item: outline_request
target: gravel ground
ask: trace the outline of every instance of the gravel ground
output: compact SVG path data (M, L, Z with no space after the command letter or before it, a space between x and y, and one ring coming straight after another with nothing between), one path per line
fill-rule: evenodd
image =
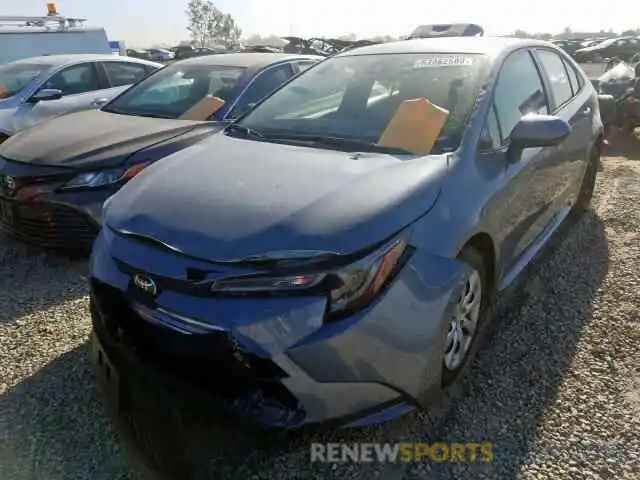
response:
M253 432L224 422L178 398L183 413L182 430L176 430L169 410L163 411L156 391L149 405L159 407L152 424L169 433L160 441L164 460L173 460L173 466L182 472L173 478L186 478L190 464L181 462L178 435L185 432L192 443L186 448L214 478L374 478L625 479L640 478L640 281L640 156L623 145L611 150L599 175L593 212L587 213L569 232L562 244L536 264L516 294L505 301L493 337L480 353L467 386L467 394L439 415L414 414L382 427L354 432L329 432L283 438ZM125 446L128 436L116 432L89 371L87 345L89 326L85 281L86 264L46 256L0 237L0 479L142 479L133 469L140 464ZM495 461L488 464L309 464L309 441L339 441L494 442ZM205 452L193 447L205 438L212 448Z

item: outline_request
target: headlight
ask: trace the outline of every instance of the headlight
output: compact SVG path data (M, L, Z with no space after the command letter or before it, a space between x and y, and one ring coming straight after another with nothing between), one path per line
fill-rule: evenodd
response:
M96 188L128 181L145 168L148 164L137 164L131 167L80 173L65 184L62 188L65 189L88 188Z
M376 296L399 269L408 250L408 245L405 239L396 239L366 257L348 266L335 270L283 276L249 276L215 281L211 287L212 293L231 294L280 293L284 294L317 293L325 293L328 297L328 314L333 317L352 313L366 307Z

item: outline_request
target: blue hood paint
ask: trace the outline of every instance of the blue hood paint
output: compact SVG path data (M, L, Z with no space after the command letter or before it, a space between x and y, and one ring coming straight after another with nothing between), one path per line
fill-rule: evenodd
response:
M351 253L381 240L425 214L435 204L447 166L447 156L434 156L412 159L380 154L353 154L335 151L246 140L218 134L151 166L120 190L105 206L104 220L112 229L149 236L191 256L210 261L233 261L249 256L284 250L322 250L340 253Z

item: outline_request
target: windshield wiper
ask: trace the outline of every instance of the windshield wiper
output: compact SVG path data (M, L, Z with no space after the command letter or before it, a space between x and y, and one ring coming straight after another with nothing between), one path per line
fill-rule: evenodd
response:
M150 118L167 119L171 119L175 118L171 116L152 113L130 111L118 109L117 107L108 106L110 107L103 107L102 111L109 113L112 113L124 115L146 117Z
M265 139L265 136L261 133L255 130L241 125L236 123L231 123L225 129L227 133L233 134L234 132L242 135L246 138L252 138Z
M266 136L268 140L281 141L285 141L295 143L304 143L316 145L332 147L349 151L370 152L393 154L413 155L413 153L405 149L381 145L374 142L363 140L331 136L308 134L279 134Z

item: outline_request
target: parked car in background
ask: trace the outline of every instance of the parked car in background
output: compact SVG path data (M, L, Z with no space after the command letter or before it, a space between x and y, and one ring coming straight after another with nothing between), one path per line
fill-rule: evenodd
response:
M150 56L148 51L143 49L127 49L126 51L126 55L133 58L137 58L146 60L150 60Z
M0 17L0 65L21 59L44 55L75 54L110 54L112 51L104 28L82 27L84 19L63 17L56 15L46 16Z
M211 48L205 47L195 47L188 45L190 46L182 46L174 47L173 52L175 56L175 60L180 60L199 56L219 54L224 52Z
M590 46L577 49L574 53L574 58L579 62L600 62L610 58L617 57L623 61L627 61L633 56L640 51L640 39L636 37L621 37L617 38L611 38Z
M150 60L158 62L167 62L173 60L175 57L175 55L172 51L165 49L152 48L147 50L147 54Z
M75 55L43 56L25 59L0 66L0 143L20 130L53 117L82 110L99 108L132 84L164 66L160 64L121 56L108 55L76 54Z
M309 56L258 54L227 54L194 58L174 63L151 75L115 98L101 109L68 115L37 125L11 138L0 146L0 228L28 242L47 247L88 251L99 226L103 202L145 167L168 155L193 144L221 128L220 123L238 118L270 92L319 59ZM208 96L215 96L225 101L223 107L202 121L180 119L184 114Z
M580 40L553 40L552 43L563 50L570 55L573 56L578 49L584 48L583 44L584 42Z
M95 243L90 261L91 303L97 365L107 388L128 395L117 379L142 363L146 375L177 379L183 393L186 384L220 397L230 413L267 426L289 428L329 421L351 428L388 420L419 406L426 408L468 368L484 332L497 294L509 287L566 220L586 210L592 195L603 132L596 93L576 62L549 42L482 37L448 37L388 43L341 52L314 66L274 92L225 130L146 169L105 203L102 229ZM405 132L427 115L438 125L428 145L416 146ZM392 141L386 134L392 123L402 132Z

